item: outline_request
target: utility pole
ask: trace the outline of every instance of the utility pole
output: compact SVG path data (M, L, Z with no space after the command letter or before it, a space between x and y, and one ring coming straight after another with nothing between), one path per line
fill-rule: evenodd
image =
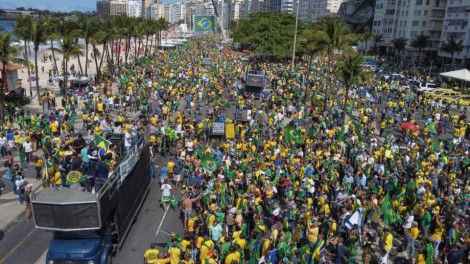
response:
M298 22L299 12L300 0L297 0L296 12L295 27L294 37L293 46L292 60L291 71L293 72L295 69L295 56L296 48L297 36Z

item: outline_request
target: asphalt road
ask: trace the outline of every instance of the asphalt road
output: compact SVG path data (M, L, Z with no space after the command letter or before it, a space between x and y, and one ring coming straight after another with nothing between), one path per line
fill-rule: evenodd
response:
M27 223L23 214L21 214L2 231L0 231L0 264L35 263L41 256L48 247L49 242L52 237L52 232L47 231L35 228L34 223L31 221Z

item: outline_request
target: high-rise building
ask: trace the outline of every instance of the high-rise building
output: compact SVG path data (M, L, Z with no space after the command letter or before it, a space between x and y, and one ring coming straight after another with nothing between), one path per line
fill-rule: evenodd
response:
M110 0L100 0L98 1L97 2L97 14L99 18L106 18L110 17Z
M110 16L125 15L127 15L128 7L128 2L123 0L114 0L110 2Z
M466 59L470 58L470 29L469 25L470 21L470 0L450 0L447 4L446 10L442 27L441 44L448 41L448 39L453 37L459 42L461 41L464 48L461 52L455 52L453 56L454 58L453 66L464 64ZM438 52L439 56L446 58L446 64L452 64L451 59L452 55L451 54L440 49ZM438 27L438 24L434 25Z
M130 0L128 3L128 8L127 15L130 17L141 17L141 13L142 9L141 5L142 5L141 1L135 0Z
M345 0L311 0L309 4L309 21L313 22L318 21L319 18L329 16L336 16L341 5L344 1Z
M145 18L149 18L150 16L150 5L154 3L154 1L152 0L141 0L141 16Z
M402 59L415 57L418 53L417 48L413 48L411 44L416 37L422 34L429 37L429 46L424 49L424 53L436 53L440 46L442 28L446 7L447 0L377 0L375 10L372 33L377 34L382 34L384 42L378 43L378 47L384 49L383 51L390 53L393 49L392 39L403 38L408 40Z

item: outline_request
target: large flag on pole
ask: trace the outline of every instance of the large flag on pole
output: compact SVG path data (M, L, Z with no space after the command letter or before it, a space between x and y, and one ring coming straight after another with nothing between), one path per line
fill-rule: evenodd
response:
M109 148L109 144L110 146L111 142L102 137L98 135L95 135L94 142L96 146L105 150L106 152Z
M390 195L388 192L383 200L380 211L381 215L382 214L384 222L387 227L396 220L399 220L395 211L392 204Z

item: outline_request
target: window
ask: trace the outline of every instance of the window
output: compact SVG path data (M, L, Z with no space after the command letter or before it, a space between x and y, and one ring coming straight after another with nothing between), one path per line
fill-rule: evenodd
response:
M414 14L415 17L419 17L421 14L421 10L416 10L415 9Z
M417 0L416 2L416 6L421 6L422 4L422 0Z
M426 27L426 21L422 21L422 27Z
M411 31L410 35L412 36L412 37L417 35L417 31Z
M426 17L428 13L428 10L424 10L423 15L424 16Z
M429 6L430 4L430 0L426 0L426 6Z
M413 27L415 27L419 26L419 21L413 21L412 24Z

